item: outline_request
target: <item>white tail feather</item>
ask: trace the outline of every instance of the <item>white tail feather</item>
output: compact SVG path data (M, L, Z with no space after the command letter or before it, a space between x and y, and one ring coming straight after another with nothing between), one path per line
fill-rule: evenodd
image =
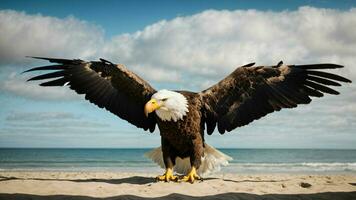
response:
M163 156L161 148L161 146L157 148L154 148L154 149L150 151L145 153L144 156L150 159L157 164L162 168L166 168L165 167L163 160Z
M228 161L230 161L233 159L231 157L219 151L213 147L206 144L205 143L204 153L204 157L202 157L202 160L201 165L198 170L197 173L202 176L215 172L220 171L221 167L221 166L225 166L228 165ZM191 158L187 157L183 159L177 156L176 160L176 164L174 167L174 171L181 174L186 174L190 171L191 167L190 163L190 159ZM161 147L158 147L149 152L145 153L146 157L151 159L156 163L162 168L166 168L165 167L163 160L162 152Z
M201 165L198 170L199 175L206 175L211 173L220 171L222 165L223 166L227 166L232 159L231 157L225 154L211 146L205 144L204 153L204 158L203 156Z

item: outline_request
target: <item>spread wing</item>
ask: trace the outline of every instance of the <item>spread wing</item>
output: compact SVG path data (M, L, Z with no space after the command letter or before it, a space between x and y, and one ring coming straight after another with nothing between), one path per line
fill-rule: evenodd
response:
M156 91L148 83L132 72L128 70L122 65L117 65L102 59L98 61L87 62L82 60L75 60L48 58L34 57L34 58L47 60L57 64L53 65L33 68L24 72L43 70L51 71L52 72L33 77L27 81L44 80L47 82L41 82L41 86L68 86L79 94L84 94L86 99L100 107L105 109L136 126L145 130L154 131L156 122L153 116L146 117L143 112L145 104Z
M319 71L323 69L329 69L342 68L343 66L332 64L294 65L284 65L281 61L278 65L269 67L261 66L255 67L253 63L237 68L235 71L215 85L201 92L200 95L204 104L202 109L203 119L207 126L207 133L212 134L216 126L218 126L218 131L222 134L226 131L230 131L238 127L246 125L255 120L275 111L279 111L283 108L293 108L300 104L307 104L311 102L310 97L322 97L324 93L336 95L340 93L332 89L327 86L340 86L340 82L352 82L345 78L331 73Z

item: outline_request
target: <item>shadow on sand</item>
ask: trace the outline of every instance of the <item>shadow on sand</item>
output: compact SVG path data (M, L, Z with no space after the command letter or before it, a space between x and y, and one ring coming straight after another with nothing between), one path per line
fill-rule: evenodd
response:
M4 181L15 180L29 180L50 181L62 181L83 182L99 182L113 184L121 184L125 183L132 184L142 185L156 182L155 178L151 177L135 176L125 178L117 179L107 179L109 178L101 179L97 179L93 178L89 179L62 179L56 178L50 179L46 178L28 178L10 177L0 176L0 182ZM285 180L247 180L249 179L244 180L240 180L236 181L236 180L225 179L221 179L221 180L229 182L241 183L244 182L278 182L287 181ZM220 179L221 178L208 178L201 180L203 181L207 181L211 180Z
M356 192L325 192L327 193L303 194L270 194L260 195L245 193L226 193L208 196L196 197L174 193L166 196L149 198L145 197L141 197L132 195L123 195L105 198L99 198L84 196L58 195L41 196L37 195L25 194L0 194L0 199L7 200L30 199L43 200L47 199L58 200L112 200L120 199L131 200L135 199L142 200L154 200L175 199L175 200L179 199L183 200L192 199L201 200L199 199L208 200L219 199L228 200L232 199L245 200L277 200L281 199L292 200L351 200L356 199Z
M113 184L121 184L125 183L132 184L142 185L155 182L155 180L154 178L139 176L134 176L125 178L115 179L111 179L107 178L103 179L97 179L93 178L89 179L63 179L55 178L51 179L39 178L24 178L12 177L8 177L0 176L0 182L2 181L15 180L30 180L49 181L63 181L82 182L99 182Z

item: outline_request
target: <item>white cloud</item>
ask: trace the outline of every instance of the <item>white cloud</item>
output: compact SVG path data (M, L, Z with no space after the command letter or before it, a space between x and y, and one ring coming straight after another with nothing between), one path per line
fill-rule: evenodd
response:
M93 56L101 47L103 40L103 31L97 26L84 21L79 20L73 17L69 17L62 19L47 16L37 15L29 15L23 12L19 12L10 10L2 10L0 13L0 64L2 65L30 63L29 59L26 59L25 56L44 56L77 58L87 58Z
M134 67L145 66L143 71L158 68L180 72L183 77L187 75L216 80L223 77L237 66L251 62L255 62L260 65L269 64L275 64L281 60L288 64L299 64L325 62L339 63L347 66L347 70L340 70L344 74L356 78L355 58L356 52L356 8L344 11L306 7L302 7L295 11L289 11L277 12L250 10L222 11L210 10L191 16L179 17L169 21L164 20L148 26L144 30L131 34L120 35L107 42L103 54L112 59L119 58L118 61ZM196 86L203 85L196 81Z
M59 133L63 132L69 134L76 131L79 132L85 132L86 130L90 130L93 132L100 130L101 131L113 131L110 123L102 122L97 119L88 120L88 117L84 118L71 112L59 111L46 111L42 112L38 111L34 112L14 111L10 111L7 115L4 122L4 131L12 134L15 132L19 133L21 131L25 133L31 134L31 132L36 132L40 131L44 133L51 133L55 132Z
M15 73L11 73L10 75L3 80L0 80L0 90L4 92L13 94L18 96L27 98L35 100L57 101L64 100L75 100L82 99L82 95L78 95L73 91L66 87L40 87L37 82L26 82L26 78L29 76L22 76Z
M66 112L11 112L6 118L6 120L11 122L14 121L18 122L19 121L26 121L24 122L31 121L37 121L56 120L74 120L79 118L72 113Z

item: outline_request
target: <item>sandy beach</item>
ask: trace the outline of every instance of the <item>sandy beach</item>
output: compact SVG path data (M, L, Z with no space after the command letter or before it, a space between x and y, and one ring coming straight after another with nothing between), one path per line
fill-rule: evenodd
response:
M208 177L194 184L170 182L171 183L157 182L154 181L155 174L103 172L0 172L0 199L114 199L205 199L245 199L249 200L256 199L348 199L356 199L356 175L294 175L282 174L256 175L220 174Z

